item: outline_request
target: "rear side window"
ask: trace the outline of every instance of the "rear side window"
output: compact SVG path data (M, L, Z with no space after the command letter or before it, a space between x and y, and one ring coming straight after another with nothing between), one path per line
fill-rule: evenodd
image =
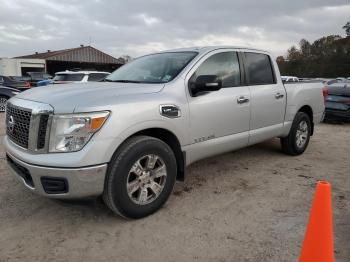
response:
M103 80L108 74L96 73L90 73L88 77L88 81L91 81L95 82Z
M213 55L203 62L200 66L192 76L189 82L194 82L198 76L205 75L215 75L219 77L222 81L222 87L232 87L240 85L240 72L238 58L236 52L224 52L218 53Z
M248 82L251 85L275 84L275 79L272 67L271 61L268 55L264 54L256 53L245 53L245 60Z

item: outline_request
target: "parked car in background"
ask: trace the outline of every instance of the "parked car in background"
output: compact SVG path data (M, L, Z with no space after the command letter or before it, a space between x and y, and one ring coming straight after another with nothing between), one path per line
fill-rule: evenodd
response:
M328 94L326 102L325 117L325 121L337 121L350 122L350 81L348 82L335 83L328 86Z
M347 80L347 78L343 77L338 77L335 79L339 82L343 82Z
M147 55L131 61L115 71L102 82L49 87L39 87L20 94L7 103L7 135L4 140L8 165L18 179L31 191L50 198L79 198L103 195L104 201L112 211L125 217L134 218L144 217L158 210L170 196L176 179L184 180L186 167L195 161L255 144L276 137L280 137L282 150L289 155L300 155L305 151L315 128L324 116L324 93L322 83L296 83L286 85L282 83L276 60L266 51L248 48L224 47L205 47L173 50ZM8 121L12 118L17 125ZM27 123L24 127L18 123Z
M45 79L47 80L42 80L37 82L37 86L44 86L48 85L53 84L53 79Z
M299 78L294 76L281 76L283 82L299 82Z
M70 71L66 70L68 71L57 72L54 77L53 82L55 84L80 83L85 82L96 82L104 80L110 73L109 72L91 71Z
M49 80L52 79L52 76L49 74L42 72L27 72L25 77L29 77L27 78L30 83L32 87L34 87L38 86L38 82L45 80Z
M10 87L13 88L23 91L28 89L31 88L30 82L28 81L21 80L17 78L9 76L0 76L0 86Z
M7 101L12 97L20 93L20 90L13 88L8 87L0 86L0 112L4 112L6 107Z
M335 83L338 83L338 80L334 79L325 79L327 80L323 81L324 84L328 86L329 85L331 85Z

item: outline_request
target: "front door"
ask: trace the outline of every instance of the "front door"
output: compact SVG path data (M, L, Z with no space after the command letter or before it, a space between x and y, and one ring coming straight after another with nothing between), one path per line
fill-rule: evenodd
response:
M217 75L222 81L222 88L217 91L208 92L194 96L189 96L190 126L192 143L202 143L211 140L217 140L224 141L225 145L211 141L214 146L233 149L247 145L249 132L250 108L250 91L248 86L241 86L241 78L240 67L237 53L233 51L224 51L220 50L209 54L201 60L204 61L193 70L189 80L189 84L201 75Z

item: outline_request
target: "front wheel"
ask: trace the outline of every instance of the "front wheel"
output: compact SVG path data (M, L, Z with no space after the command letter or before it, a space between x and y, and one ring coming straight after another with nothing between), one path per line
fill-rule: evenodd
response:
M108 207L114 212L126 218L141 218L151 214L158 210L166 201L171 194L176 178L177 170L176 159L172 150L167 144L160 140L152 137L144 136L135 136L126 141L116 153L109 165L107 173L103 198Z
M311 131L311 124L310 117L306 113L302 112L298 112L295 117L290 131L287 137L281 138L281 142L282 150L286 153L290 155L299 155L303 153L306 149L308 145L310 139Z

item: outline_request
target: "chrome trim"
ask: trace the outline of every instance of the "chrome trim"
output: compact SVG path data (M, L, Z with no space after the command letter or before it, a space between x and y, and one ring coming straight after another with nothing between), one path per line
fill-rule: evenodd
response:
M284 94L282 94L278 92L278 93L275 94L275 98L278 99L285 97L284 96Z
M36 154L43 153L48 153L48 145L50 129L52 120L52 116L54 111L53 107L51 105L33 101L21 99L15 97L10 99L8 103L9 103L21 109L29 109L32 111L31 114L28 143L28 149L21 147L22 149L27 150L31 152ZM42 114L48 114L49 116L46 131L45 142L45 146L41 149L37 149L37 144L39 127L40 119Z
M245 96L239 96L241 97L237 98L237 103L240 104L248 103L249 102L249 98L243 97Z
M215 87L219 86L219 83L214 82L212 83L206 83L205 86L210 87Z

